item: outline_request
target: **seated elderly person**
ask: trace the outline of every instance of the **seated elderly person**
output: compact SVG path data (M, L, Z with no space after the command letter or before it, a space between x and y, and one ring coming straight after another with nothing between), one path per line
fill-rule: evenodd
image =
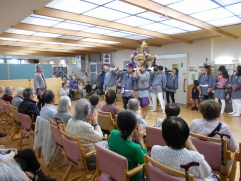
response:
M92 94L89 99L89 101L91 105L91 109L92 111L90 112L93 112L93 110L100 110L100 108L98 106L100 98L99 97L97 94Z
M69 101L70 101L69 97L65 96L62 96L59 100L58 108L58 112L55 115L55 117L60 119L60 123L65 124L67 124L69 120L71 117L71 115L67 112L69 111L71 107L69 105ZM55 121L54 119L53 121Z
M81 138L82 146L84 148L86 153L88 153L94 150L95 150L95 148L94 144L97 143L101 145L102 146L108 146L108 144L106 141L102 141L103 137L103 134L97 120L97 113L95 110L91 116L91 112L90 114L91 107L90 103L85 99L82 98L77 101L75 107L75 112L71 119L68 122L66 128L66 133L73 136ZM94 170L96 167L96 158L95 156L91 156L86 159L87 165L90 170Z
M190 126L190 130L191 132L205 136L212 137L220 138L219 135L218 135L214 133L219 133L226 134L230 136L230 139L227 139L228 144L227 146L228 150L233 151L237 150L237 146L235 142L232 134L228 126L224 123L219 122L217 119L220 115L221 109L221 107L219 103L213 100L207 100L203 102L202 102L199 107L200 113L202 114L203 118L199 119L195 119L191 122Z
M2 99L7 102L11 103L11 102L13 98L13 87L11 86L7 86L4 91L4 94L1 99Z
M41 167L41 166L37 159L33 150L31 149L18 150L11 148L7 149L0 149L0 163L1 165L1 161L12 158L18 163L23 171L30 171L36 175L38 176L38 181L56 181L56 179L51 178L45 175L42 170ZM11 170L10 172L14 175L15 175L17 170ZM0 169L0 181L3 176L1 170L3 169ZM5 181L9 180L10 181L8 178L7 180L3 180ZM21 181L21 179L18 180Z
M115 91L110 89L111 90L107 90L109 91L105 94L106 104L105 104L101 107L101 111L106 112L111 112L113 120L116 117L114 116L119 114L119 108L116 106L114 104L116 100L116 95Z
M166 118L167 118L171 116L178 116L180 113L180 108L177 104L173 103L169 103L165 106L165 110ZM157 117L155 126L161 128L162 126L162 124L165 118L158 118Z
M0 86L0 97L1 99L4 94L4 86Z
M27 89L24 89L23 94L24 99L20 104L18 108L18 112L24 114L29 115L31 119L32 117L33 122L37 121L36 120L36 117L40 115L39 109L34 100L34 94L33 89L29 88L25 88Z
M189 168L189 173L193 174L196 178L196 180L200 181L204 181L205 179L210 177L210 180L217 180L211 177L211 168L205 160L204 156L198 153L191 140L189 137L189 128L187 124L183 119L179 117L172 116L167 118L166 118L162 125L162 134L167 146L162 146L156 145L152 147L151 153L151 157L156 161L166 166L179 171L185 171L179 166L186 164L190 162L197 162L201 165Z
M86 96L86 90L83 88L85 88L84 81L80 79L78 81L78 91L79 97L85 98Z
M55 120L54 118L57 112L57 111L54 104L55 104L55 95L53 91L51 90L46 90L43 95L43 97L45 104L42 108L40 112L40 117L43 119L48 120L52 119L50 120Z
M134 99L131 99L128 101L127 108L135 113L135 114L137 121L137 126L141 125L146 126L148 125L145 120L144 120L140 114L140 104L139 100L132 98Z
M20 105L23 100L23 94L24 88L21 87L16 90L16 95L13 99L11 103L13 105L11 106L18 107Z

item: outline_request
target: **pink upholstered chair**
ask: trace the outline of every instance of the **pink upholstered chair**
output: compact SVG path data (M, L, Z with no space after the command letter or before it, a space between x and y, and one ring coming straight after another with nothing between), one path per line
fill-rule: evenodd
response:
M87 176L88 174L92 176L91 177L90 180L94 180L96 176L96 170L90 171L87 166L86 162L86 158L91 156L95 154L95 151L90 152L86 154L84 149L82 146L80 138L68 135L61 130L59 130L61 137L62 143L68 162L69 167L64 176L62 180L63 181L70 181L68 178L73 168L77 168L79 171L81 180L83 181L87 181ZM71 179L72 181L80 177L76 177L72 179Z
M19 113L18 112L19 116L19 117L21 121L21 132L19 146L21 151L22 147L22 146L29 145L30 148L33 149L33 135L34 135L32 127L33 125L33 123L31 119L28 115ZM29 143L23 144L22 142L24 138L27 138L25 137L29 137Z
M146 148L147 146L148 150L152 150L150 149L155 145L166 146L166 143L162 136L162 129L155 127L146 126Z
M141 165L129 171L128 170L128 162L126 158L101 146L96 143L95 145L97 157L97 181L114 181L112 180L119 181L129 181L131 176L132 176L141 171L143 167L143 165ZM104 174L101 175L102 171Z
M57 146L57 151L54 156L49 166L49 170L52 170L53 166L53 165L55 162L57 158L62 151L64 151L61 139L61 135L60 134L59 129L63 130L65 133L65 125L63 124L58 123L60 122L55 122L51 120L50 121L50 128L52 132L53 136L54 139ZM63 164L56 166L56 168L60 168L67 165L65 162L64 164Z
M235 173L236 169L232 168L233 169L228 168L227 163L227 161L233 159L235 155L235 153L230 152L232 151L227 150L227 141L225 137L224 141L222 147L221 140L222 139L218 138L208 137L200 135L194 133L190 133L191 138L194 145L200 154L204 155L205 159L212 169L212 172L219 175L221 181L225 181L228 179L226 178L232 179L233 175L235 175ZM222 151L223 153L224 164L222 165L221 161Z
M145 168L147 179L149 181L183 181L187 180L185 179L186 177L185 172L178 171L168 167L162 164L157 162L151 158L147 155L144 156L145 162ZM188 176L188 180L191 181L195 181L195 177L194 175L189 173Z

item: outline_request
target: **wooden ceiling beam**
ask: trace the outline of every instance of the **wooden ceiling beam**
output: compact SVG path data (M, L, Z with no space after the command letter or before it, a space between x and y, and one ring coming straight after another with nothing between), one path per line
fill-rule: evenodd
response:
M4 50L2 49L13 51L14 49L21 50L39 51L51 52L56 53L70 53L78 55L84 55L87 54L83 51L67 50L61 50L46 48L37 48L31 47L17 46L17 49L16 46L2 45L0 45L0 49Z
M21 23L18 24L12 27L12 28L24 30L27 30L40 32L57 34L75 36L84 37L88 38L92 38L96 39L114 41L124 43L131 46L132 45L141 45L142 41L128 39L115 37L111 36L102 35L76 31L63 29L50 27L46 27L42 26L32 25ZM152 46L160 47L160 45L158 44L152 44ZM80 42L82 42L81 40Z
M151 1L149 0L143 0L139 1L135 0L120 0L120 1L136 6L160 15L167 16L173 19L175 19L194 26L219 34L230 38L237 39L237 36L233 35L234 34L229 33L217 28L217 27L211 25L184 14L167 7Z
M96 52L94 53L99 52L104 52L104 51L99 49L95 49L80 47L71 46L61 45L50 44L42 43L35 43L16 41L4 40L0 40L0 45L11 45L28 46L32 46L48 48L66 48L70 49L70 48L74 50L81 51L90 52L88 53ZM113 52L116 50L111 50L111 52Z
M64 11L57 10L49 8L44 7L42 9L34 11L34 14L45 16L47 16L57 18L68 20L85 23L91 24L104 27L117 29L119 30L126 31L134 33L146 35L151 36L156 38L160 38L172 41L178 42L193 43L189 40L186 40L168 35L152 31L134 27L132 26L126 25L119 23L109 21L91 17L83 15L80 15Z
M52 38L44 37L34 36L24 35L9 33L4 33L0 35L0 37L9 38L23 39L37 41L55 42L60 43L64 43L77 44L84 45L97 46L92 48L103 48L103 50L108 51L110 48L110 50L123 49L129 49L133 50L137 49L135 47L131 47L127 45L118 45L108 44L98 43L82 41L77 40L73 40L57 38Z

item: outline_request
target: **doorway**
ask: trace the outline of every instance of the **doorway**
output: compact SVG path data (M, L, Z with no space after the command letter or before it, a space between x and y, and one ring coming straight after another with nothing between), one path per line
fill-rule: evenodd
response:
M175 102L179 104L182 104L187 105L187 81L188 73L187 75L188 65L188 54L175 54L173 55L161 55L157 56L156 64L159 65L163 65L161 66L168 68L166 69L173 70L171 69L176 68L179 70L178 79L178 88L175 95Z

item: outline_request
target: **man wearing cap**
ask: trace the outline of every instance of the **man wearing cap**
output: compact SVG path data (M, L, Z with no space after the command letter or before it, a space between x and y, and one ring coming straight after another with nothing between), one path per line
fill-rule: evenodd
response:
M138 79L138 99L140 103L140 107L142 108L143 118L148 118L147 113L148 103L149 89L149 85L150 73L146 71L148 67L148 66L145 62L140 66L142 67L137 67L135 72L134 74L134 78Z
M152 80L152 84L151 95L153 103L153 109L150 111L156 111L157 107L157 97L161 105L162 109L162 113L165 114L165 105L163 97L163 90L165 90L166 86L166 76L163 72L163 66L158 66L157 70L156 72L152 71L151 74Z
M134 93L134 82L135 80L133 70L133 64L129 63L131 64L127 64L127 71L123 71L119 74L120 76L120 78L116 81L119 83L121 83L121 88L123 103L125 109L127 109L127 105L128 101L134 97L133 95Z
M35 95L36 93L38 100L39 98L39 103L38 101L37 105L39 109L40 110L41 110L41 106L44 106L45 103L44 102L42 96L44 92L47 88L47 86L43 73L42 75L43 69L40 65L37 65L36 68L36 72L34 76L34 87Z
M120 73L122 69L120 68L116 69L114 68L110 68L110 65L108 64L103 64L103 67L106 73L105 74L105 78L103 88L103 92L108 92L109 89L111 89L115 91L116 91L116 80L117 80L116 76Z

